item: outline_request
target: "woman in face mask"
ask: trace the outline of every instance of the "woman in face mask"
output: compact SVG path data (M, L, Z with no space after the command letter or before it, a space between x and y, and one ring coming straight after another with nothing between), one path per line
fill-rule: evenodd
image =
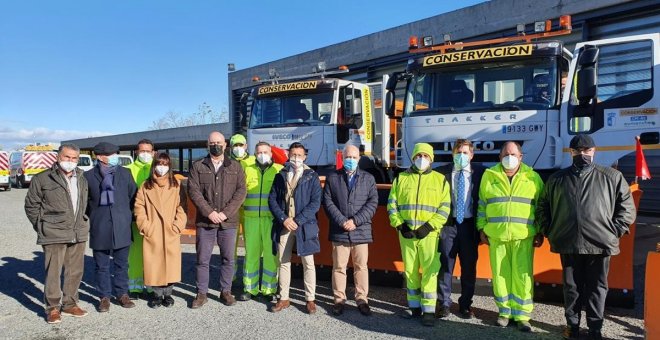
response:
M174 301L172 297L173 285L181 280L181 258L180 233L185 227L187 218L180 201L180 187L171 170L171 161L169 155L161 152L152 163L150 176L136 194L135 211L137 228L144 237L143 244L144 270L144 283L153 289L154 295L149 303L149 307L156 308L162 306L169 307L173 305Z

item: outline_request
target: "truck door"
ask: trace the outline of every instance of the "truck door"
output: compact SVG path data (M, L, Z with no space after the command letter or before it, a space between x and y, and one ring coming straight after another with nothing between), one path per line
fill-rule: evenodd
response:
M660 78L652 76L660 64L659 34L642 35L581 43L577 45L569 76L570 87L565 94L566 99L562 106L562 116L567 118L562 122L564 145L577 133L590 133L597 144L596 162L605 165L612 165L619 159L634 150L635 136L640 136L643 144L647 144L652 148L658 148L660 120L659 108L660 100L657 90L660 86ZM564 148L563 167L572 164L569 150Z

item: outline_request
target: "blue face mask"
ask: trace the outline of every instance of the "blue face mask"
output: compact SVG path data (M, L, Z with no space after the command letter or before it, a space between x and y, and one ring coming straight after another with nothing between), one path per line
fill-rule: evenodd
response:
M345 170L351 172L356 170L358 166L358 161L355 159L351 159L347 158L343 160L343 166Z
M469 163L469 156L466 154L460 153L458 153L454 155L453 160L455 167L459 169L464 169Z
M117 154L113 154L115 155L108 156L108 160L107 162L109 166L117 166L119 163L119 158Z

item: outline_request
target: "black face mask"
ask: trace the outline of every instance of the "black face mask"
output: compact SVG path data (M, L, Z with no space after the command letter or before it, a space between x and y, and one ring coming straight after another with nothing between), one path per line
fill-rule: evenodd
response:
M583 154L573 155L573 163L576 167L581 168L587 167L587 166L591 165L593 160L593 156L591 156Z
M210 154L216 157L217 157L223 154L223 146L217 145L211 145L210 144L209 149Z

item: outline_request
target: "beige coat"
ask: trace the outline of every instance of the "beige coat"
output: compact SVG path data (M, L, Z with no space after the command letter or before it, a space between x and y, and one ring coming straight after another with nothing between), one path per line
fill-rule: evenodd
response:
M185 228L187 217L180 203L179 187L175 188L163 187L156 185L149 191L144 185L137 192L134 211L136 218L137 228L144 237L143 244L144 272L144 284L150 286L164 286L170 283L175 283L181 281L181 258L180 233Z

